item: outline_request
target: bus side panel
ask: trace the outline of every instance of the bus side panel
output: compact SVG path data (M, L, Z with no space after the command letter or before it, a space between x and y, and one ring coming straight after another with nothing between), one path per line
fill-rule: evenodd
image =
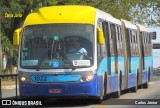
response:
M131 73L129 73L128 84L128 88L134 87L136 84L136 78L137 80L136 75L137 69L139 69L139 58L137 57L132 57L131 60L131 71L130 69Z
M110 79L110 92L114 92L118 90L118 76L111 76Z
M118 77L116 73L115 75L115 57L108 57L109 60L107 61L107 59L105 58L102 60L100 64L97 72L98 78L98 94L102 94L103 85L104 83L103 82L103 78L104 72L107 72L107 68L109 68L108 67L112 69L108 69L108 70L111 70L111 74L107 73L109 74L108 81L110 82L106 84L110 84L105 87L109 87L105 89L110 89L107 91L112 92L114 92L118 90ZM111 66L108 66L107 64L108 61L111 61L111 63L108 63L109 64L111 64Z
M121 90L124 90L124 74L125 76L124 67L124 57L118 57L118 72L121 72L122 76L121 81L122 79L121 84ZM117 89L118 91L118 88Z
M118 71L116 74L116 70L115 67L116 69L115 64L116 60L115 62L115 57L113 56L110 57L111 61L111 70L110 83L110 92L114 92L118 90Z
M148 72L150 68L150 79L151 79L153 75L152 68L152 58L153 57L149 56L144 58L145 60L145 69L142 74L142 83L144 83L148 81Z
M148 61L149 63L149 58L145 56L144 59L145 64L144 62L145 67L144 65L145 68L142 73L142 84L146 82L147 82L148 77L147 73L149 64Z
M146 82L147 82L148 79L147 70L146 70L142 72L142 84Z
M153 57L150 56L150 62L149 60L150 66L150 81L152 79L153 75Z
M98 82L97 87L98 85L98 89L97 89L99 97L101 94L102 96L102 92L104 88L103 89L104 83L103 79L106 71L107 74L107 66L108 68L107 63L107 58L106 57L102 59L97 70ZM107 88L106 87L106 89L107 89Z

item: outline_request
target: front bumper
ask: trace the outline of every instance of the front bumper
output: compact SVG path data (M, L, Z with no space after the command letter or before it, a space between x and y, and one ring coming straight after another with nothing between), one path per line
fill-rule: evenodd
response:
M97 75L95 75L93 79L91 81L83 82L73 82L57 83L25 83L19 82L20 86L19 88L20 90L20 96L30 97L35 96L41 96L45 97L49 96L54 97L71 96L98 96L97 79ZM52 93L48 92L52 89L60 89L62 90L61 93Z

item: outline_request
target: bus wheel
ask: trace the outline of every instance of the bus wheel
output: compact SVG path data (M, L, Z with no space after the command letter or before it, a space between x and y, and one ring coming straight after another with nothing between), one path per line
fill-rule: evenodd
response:
M97 100L96 98L94 102L96 104L101 104L103 101L103 96L99 96L98 98L97 96Z
M147 82L143 84L143 88L148 88L148 80Z

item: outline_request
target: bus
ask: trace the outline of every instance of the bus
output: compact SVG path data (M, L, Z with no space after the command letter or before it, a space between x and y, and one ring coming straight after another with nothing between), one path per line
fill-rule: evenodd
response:
M134 92L136 92L139 85L140 87L147 88L152 75L152 47L150 30L144 26L139 24L134 24L123 19L117 19L107 13L93 7L87 6L67 5L65 6L56 6L42 7L36 12L30 13L26 18L22 27L14 31L13 44L15 45L19 45L18 70L19 80L19 89L21 97L51 97L60 98L65 97L96 98L97 102L102 102L103 98L108 94L113 94L119 99L122 90L130 89ZM70 52L74 50L74 52Z

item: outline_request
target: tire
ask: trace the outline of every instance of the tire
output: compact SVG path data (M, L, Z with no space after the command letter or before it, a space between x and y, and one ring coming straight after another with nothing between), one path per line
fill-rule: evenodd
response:
M148 87L148 80L147 82L143 84L143 88L147 89Z
M96 104L101 104L103 101L103 96L99 96L98 98L97 96L97 100L96 98L94 102Z

